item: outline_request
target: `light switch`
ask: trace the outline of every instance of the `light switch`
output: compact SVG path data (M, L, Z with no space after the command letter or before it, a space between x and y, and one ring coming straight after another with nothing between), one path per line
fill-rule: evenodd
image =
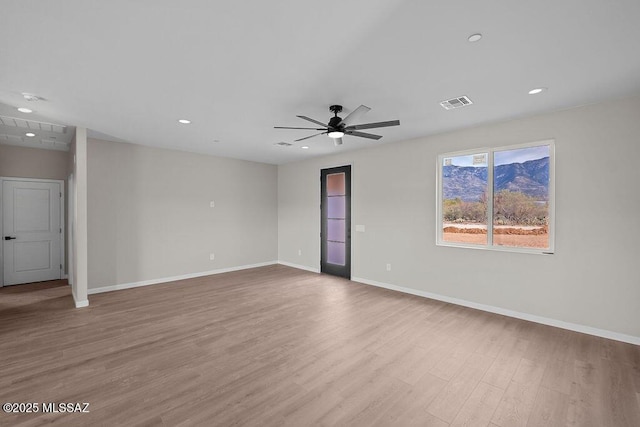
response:
M214 201L210 201L210 207L213 208L215 207L215 203Z
M356 232L365 232L365 225L356 225Z

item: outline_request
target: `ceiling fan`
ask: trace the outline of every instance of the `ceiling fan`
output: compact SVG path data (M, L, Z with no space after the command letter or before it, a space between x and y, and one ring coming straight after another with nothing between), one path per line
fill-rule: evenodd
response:
M308 139L320 135L326 134L333 139L336 146L341 145L343 136L348 135L370 139L379 140L382 136L358 131L361 129L368 129L393 126L396 126L400 124L399 120L362 124L351 124L371 108L361 105L343 119L337 115L342 111L343 107L339 105L332 105L328 109L335 114L326 125L323 123L305 116L300 115L296 116L323 127L317 128L291 127L273 127L277 129L298 129L323 131L322 132L309 136L295 140L296 142Z

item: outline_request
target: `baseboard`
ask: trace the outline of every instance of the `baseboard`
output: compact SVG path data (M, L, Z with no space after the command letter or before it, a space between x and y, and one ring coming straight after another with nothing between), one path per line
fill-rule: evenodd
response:
M74 299L75 303L75 307L78 308L88 307L89 306L89 302L88 300L76 301Z
M127 289L158 284L206 276L242 270L260 267L277 264L277 260L255 264L238 266L201 272L169 277L147 280L143 281L119 284L95 288L88 288L88 295Z
M632 344L636 345L640 345L640 337L633 336L587 326L520 312L489 305L482 304L460 299L427 292L410 288L403 287L358 277L352 277L351 280L360 283L392 290L462 306L511 317L546 325L582 333Z
M76 298L75 291L74 293L72 288L72 296L74 300L75 307L78 308L88 307L89 306L89 302L88 299L83 300L79 300Z
M316 273L320 273L320 269L308 267L306 266L296 264L283 261L279 261L276 263L283 265L294 268L308 271Z

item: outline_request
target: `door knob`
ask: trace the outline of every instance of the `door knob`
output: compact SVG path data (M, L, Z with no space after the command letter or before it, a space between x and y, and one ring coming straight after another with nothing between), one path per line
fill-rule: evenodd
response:
M6 236L5 235L4 240L14 240L18 238L14 236L13 236Z

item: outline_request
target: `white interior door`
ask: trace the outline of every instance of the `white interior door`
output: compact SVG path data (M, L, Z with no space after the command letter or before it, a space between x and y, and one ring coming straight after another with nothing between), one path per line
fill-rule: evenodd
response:
M60 184L55 182L33 181L3 180L2 200L4 277L4 286L10 285L57 279L61 279L61 222L60 213L61 191Z

